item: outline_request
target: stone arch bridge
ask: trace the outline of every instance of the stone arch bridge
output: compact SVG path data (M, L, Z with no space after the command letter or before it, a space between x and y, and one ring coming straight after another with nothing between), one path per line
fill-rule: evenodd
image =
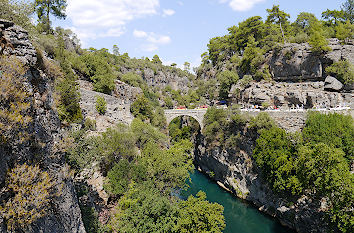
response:
M165 110L164 113L167 121L167 125L168 125L172 122L171 121L180 116L188 116L193 118L199 123L201 130L202 130L204 126L203 121L205 113L206 115L207 109L171 109L169 110Z

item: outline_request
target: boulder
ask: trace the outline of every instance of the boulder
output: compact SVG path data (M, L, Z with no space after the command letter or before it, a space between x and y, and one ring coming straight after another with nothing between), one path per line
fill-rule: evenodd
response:
M339 91L343 88L343 84L335 78L331 76L327 76L325 80L325 90L334 91Z

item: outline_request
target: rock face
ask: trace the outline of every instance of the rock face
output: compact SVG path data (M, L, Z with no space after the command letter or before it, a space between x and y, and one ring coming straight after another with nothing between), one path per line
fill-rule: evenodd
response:
M274 105L282 109L287 109L290 107L303 106L304 108L321 107L334 108L340 105L346 105L352 108L354 107L354 93L348 93L330 92L325 89L325 82L321 81L315 82L304 82L298 83L276 82L272 83L263 81L261 82L254 82L247 88L241 90L239 95L233 95L233 101L243 105L261 105L265 102L271 105ZM331 88L340 87L336 84L335 86L331 84ZM236 85L233 89L237 89Z
M318 55L311 52L311 48L308 43L299 44L291 43L285 44L280 51L271 51L266 57L266 63L269 67L275 81L290 81L294 82L303 81L323 81L325 77L325 68L333 63L343 59L347 60L352 64L354 64L354 44L350 43L345 45L340 44L340 40L333 38L335 39L329 39L329 46L332 50L324 55Z
M331 76L327 76L325 80L325 87L324 85L325 90L334 91L339 91L343 88L343 84L335 78Z
M81 213L76 196L72 180L68 177L63 154L57 148L57 143L61 138L60 120L53 108L53 81L35 66L37 62L36 53L34 48L28 39L27 32L7 21L0 20L0 30L1 34L9 44L5 49L4 54L12 55L24 63L28 68L24 85L30 97L31 106L29 112L33 120L27 128L22 130L31 135L30 140L20 141L14 141L7 145L0 145L0 202L4 201L9 197L4 188L6 175L7 171L13 167L15 163L23 163L40 160L41 162L40 167L48 172L56 182L58 189L61 189L60 195L52 200L52 204L46 216L37 221L28 227L28 232L51 232L58 233L67 232L84 233L85 231L81 217ZM0 232L3 233L7 232L4 220L0 215Z
M171 86L172 89L177 90L181 90L182 92L186 92L188 91L190 86L191 86L191 82L188 77L179 75L176 72L163 70L155 71L150 68L145 68L143 71L139 70L132 70L122 67L121 70L123 74L130 72L134 72L142 76L149 86L154 87L158 87L161 89L163 89L168 86Z
M268 186L257 167L254 163L252 157L252 151L255 145L256 133L245 129L240 129L240 133L242 138L242 143L237 149L223 149L218 147L207 149L203 136L199 135L197 143L198 146L195 155L195 163L203 172L208 173L213 172L213 179L221 183L234 194L240 198L251 202L259 208L259 210L279 219L282 224L296 230L300 233L322 233L327 232L328 228L324 220L324 213L321 208L321 203L318 203L305 197L293 200L288 198L286 199L276 195Z

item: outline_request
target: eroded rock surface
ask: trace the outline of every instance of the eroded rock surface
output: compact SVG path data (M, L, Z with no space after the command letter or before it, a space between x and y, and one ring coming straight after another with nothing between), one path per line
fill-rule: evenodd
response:
M36 52L28 38L28 32L10 22L4 20L0 20L0 29L1 35L9 44L5 49L4 54L14 56L22 62L28 69L24 85L29 95L31 105L28 114L33 119L29 126L20 130L29 134L30 136L29 140L22 141L20 140L11 142L0 146L0 202L4 201L9 197L4 185L7 171L12 168L15 164L22 164L27 162L41 160L40 167L48 172L56 182L56 189L61 190L58 197L52 200L52 204L45 216L28 227L28 232L42 232L61 233L65 232L84 233L85 231L81 217L81 212L78 203L73 183L65 168L65 162L64 155L57 148L58 142L61 138L61 124L56 112L53 108L53 80L36 67L37 59ZM0 215L0 233L7 233L5 223Z

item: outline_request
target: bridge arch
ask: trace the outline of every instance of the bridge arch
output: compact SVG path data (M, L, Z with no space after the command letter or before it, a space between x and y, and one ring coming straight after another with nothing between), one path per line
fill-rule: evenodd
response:
M203 122L204 116L207 110L205 109L174 109L172 110L166 110L164 111L166 119L168 125L176 118L182 116L187 116L191 117L196 120L199 124L200 125L200 129L203 130L204 125Z

